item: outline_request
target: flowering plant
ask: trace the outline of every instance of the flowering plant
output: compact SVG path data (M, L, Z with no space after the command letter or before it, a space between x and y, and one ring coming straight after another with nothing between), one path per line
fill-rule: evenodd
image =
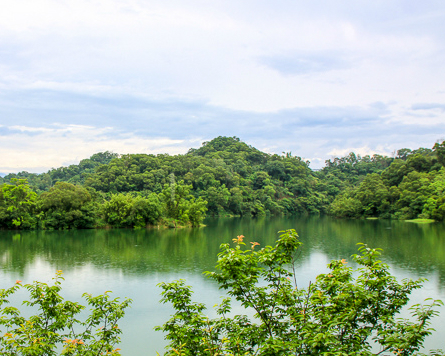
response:
M62 276L62 271L57 271L53 285L39 282L24 285L18 280L14 286L7 289L0 289L0 355L22 356L27 355L59 355L77 355L93 356L106 354L111 355L119 355L119 350L115 346L119 340L119 336L122 332L117 323L125 315L125 310L132 301L127 299L120 303L118 298L112 300L108 291L101 295L94 297L88 294L83 295L91 309L90 315L83 322L77 319L79 313L87 307L78 303L65 300L60 296ZM8 298L23 288L27 289L30 295L30 300L24 302L24 304L39 312L28 318L23 317L17 308L9 305Z
M156 329L164 331L169 342L165 355L207 355L211 356L236 355L278 356L283 355L339 356L356 355L418 355L426 336L433 331L428 327L430 318L438 314L433 308L444 304L438 300L429 301L427 306L416 305L411 308L413 320L398 319L397 315L408 302L410 293L421 286L422 280L405 280L398 282L389 272L389 267L379 259L381 251L362 244L359 248L360 253L351 257L360 267L356 270L347 266L347 260L332 261L328 266L330 272L320 275L305 289L298 287L294 266L296 253L301 245L295 230L282 231L274 247L268 246L261 249L245 248L242 234L233 240L235 247L223 243L217 262L217 272L206 272L207 276L216 281L230 295L216 309L218 317L213 319L205 315L205 305L191 301L192 290L182 280L170 283L161 283L163 297L162 302L172 304L176 312L171 319ZM233 313L229 297L234 298L244 308L245 313ZM431 355L445 355L442 351L431 351Z

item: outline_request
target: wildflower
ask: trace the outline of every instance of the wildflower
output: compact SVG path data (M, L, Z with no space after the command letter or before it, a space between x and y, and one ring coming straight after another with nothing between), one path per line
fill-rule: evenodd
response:
M84 344L84 341L80 339L68 339L67 337L64 341L65 343L70 344L74 346L78 345L78 344L80 345Z
M342 259L341 262L343 264L347 264L346 260L344 259Z
M235 243L239 243L238 244L243 242L244 236L245 235L238 235L236 239L235 238L231 240Z
M19 284L23 281L19 280L15 280L17 281L14 283Z
M260 245L258 242L249 242L252 244L251 249L254 250L255 246Z
M333 277L333 275L331 274L326 275L329 277Z

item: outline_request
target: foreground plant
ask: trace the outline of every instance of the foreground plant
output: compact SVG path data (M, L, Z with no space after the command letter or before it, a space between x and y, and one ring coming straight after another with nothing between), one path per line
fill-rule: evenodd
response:
M274 247L267 246L257 251L253 242L250 248L245 248L242 235L234 239L235 247L230 247L228 243L222 245L217 264L218 272L205 272L245 308L246 315L235 315L231 311L230 298L225 298L217 308L218 318L210 319L205 314L205 305L191 301L192 291L183 280L160 284L163 290L162 303L171 302L176 312L165 324L156 328L166 333L166 339L170 341L165 355L331 355L423 355L418 352L427 336L434 330L429 327L430 319L438 313L433 309L443 304L440 300L430 300L427 306L417 305L410 308L413 320L400 319L396 316L408 302L410 293L421 286L423 280L398 282L388 271L388 266L379 260L380 249L372 249L362 244L359 248L360 253L351 257L362 267L355 270L347 266L346 260L332 261L328 266L330 271L317 277L305 290L298 287L294 267L296 250L302 245L295 230L280 231L281 235ZM430 355L445 355L442 351L431 351Z
M125 315L125 310L131 302L128 298L120 303L118 298L112 300L108 292L95 297L85 293L83 296L91 310L89 315L84 322L77 319L79 313L87 307L78 303L64 300L60 294L61 288L62 272L57 270L53 285L38 282L22 285L20 280L12 288L0 290L0 355L83 355L87 356L106 355L119 355L119 349L115 347L120 340L119 336L122 332L117 323ZM9 306L8 298L21 289L27 289L31 300L23 302L38 314L25 318L16 307Z

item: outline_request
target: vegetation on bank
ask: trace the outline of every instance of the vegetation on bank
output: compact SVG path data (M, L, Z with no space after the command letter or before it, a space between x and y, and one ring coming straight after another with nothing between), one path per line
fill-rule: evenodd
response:
M234 137L218 137L183 155L118 154L109 152L98 153L76 165L54 169L42 174L22 172L0 178L0 227L26 229L34 228L51 229L86 228L109 226L114 227L140 227L160 224L172 227L182 225L198 226L206 215L230 215L243 216L284 215L327 213L337 217L368 218L372 217L406 219L432 219L440 221L445 219L445 142L435 144L432 149L420 148L416 150L400 149L394 157L376 155L362 157L351 152L348 156L326 161L326 166L319 171L311 171L308 162L290 153L281 155L264 153Z
M159 194L151 192L136 192L104 194L93 189L66 182L59 181L47 191L39 195L32 190L25 179L12 178L11 183L2 185L0 191L0 227L11 229L60 229L110 227L122 228L129 227L139 228L148 226L163 225L170 227L191 226L195 227L200 225L205 216L207 202L201 198L196 198L190 194L191 186L187 185L182 181L176 182L172 175L170 184L166 184Z
M435 220L431 219L414 219L410 220L405 220L406 222L422 224L427 224L435 222Z
M352 153L347 159L328 161L328 165L322 170L322 174L331 175L330 179L335 181L337 177L342 184L339 193L329 206L328 210L332 215L342 217L367 217L371 216L385 218L410 219L431 219L442 222L445 218L445 141L441 143L436 143L432 149L421 148L417 150L402 149L398 151L395 158L384 157L387 167L382 167L374 171L370 170L363 174L363 159L356 159ZM373 167L366 164L364 166Z

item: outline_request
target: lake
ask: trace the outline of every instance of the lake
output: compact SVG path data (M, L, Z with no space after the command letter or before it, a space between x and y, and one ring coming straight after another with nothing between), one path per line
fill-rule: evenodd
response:
M220 245L241 234L245 235L247 241L257 241L263 246L272 245L278 236L277 231L292 228L296 229L303 244L297 266L298 286L305 286L319 274L326 271L326 266L330 260L344 258L353 266L350 256L357 252L357 243L361 242L384 249L382 259L391 266L392 273L399 278L427 278L423 288L412 295L412 304L421 302L428 297L445 300L445 225L440 223L428 224L417 224L400 221L378 220L340 220L327 217L310 216L306 217L283 217L256 219L241 218L207 219L202 228L131 230L32 231L28 232L0 231L0 289L12 286L18 278L27 284L35 280L49 283L57 270L64 271L63 294L67 299L80 301L84 292L96 295L112 289L113 296L133 298L132 306L119 326L124 330L120 347L124 356L155 355L157 350L161 355L165 344L162 333L153 331L154 326L164 324L173 310L167 305L159 304L160 288L156 284L181 278L194 288L196 301L206 303L210 308L219 301L222 294L216 284L203 276L201 272L214 269ZM442 337L445 333L445 308L441 308L441 317L435 319L432 326L438 331L426 341L427 348L445 348Z

